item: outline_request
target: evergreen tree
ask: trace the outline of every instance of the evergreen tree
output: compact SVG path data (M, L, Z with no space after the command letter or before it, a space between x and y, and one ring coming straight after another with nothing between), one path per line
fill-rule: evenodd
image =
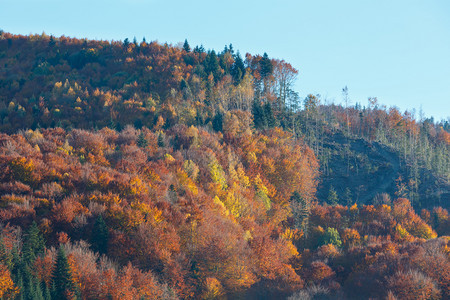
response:
M157 143L158 147L163 148L161 147L165 147L164 138L162 133L160 132L159 131L157 139Z
M260 67L261 73L260 71L261 76L263 79L269 76L273 73L273 66L271 61L266 52L264 54L260 62Z
M212 121L212 125L214 130L217 132L222 132L223 130L223 114L219 112L217 112Z
M344 195L344 199L346 203L347 206L351 206L353 202L351 190L347 187L345 190Z
M239 52L238 51L234 58L235 60L231 68L231 74L233 78L235 85L238 85L241 81L245 74L245 68L244 63L241 57Z
M123 42L123 46L124 48L128 48L128 47L130 43L128 38L126 38Z
M183 49L187 52L189 53L191 50L190 46L186 38L183 45Z
M337 193L332 185L330 185L329 192L327 200L327 203L330 205L337 205L339 201Z
M0 263L5 265L7 266L9 270L11 270L12 264L12 255L9 253L8 253L4 244L3 238L0 235Z
M272 106L268 101L264 106L264 111L265 117L267 121L267 126L268 128L272 128L276 126L276 119L273 112Z
M24 242L22 250L23 260L24 264L30 264L34 261L36 257L44 252L45 247L45 243L44 238L41 233L36 223L37 222L33 222L24 238Z
M95 222L94 227L92 233L92 245L93 249L101 254L106 254L108 246L109 234L108 228L102 216L100 215L99 215Z
M142 148L146 148L148 146L148 142L146 138L144 133L141 131L139 135L138 134L137 145Z
M69 264L64 250L63 246L60 246L57 255L54 270L52 274L53 292L53 297L51 298L58 299L68 299L67 294L74 291L74 286L72 281L72 277Z
M219 62L216 54L214 50L213 50L209 52L205 59L204 63L205 71L207 75L211 74L213 75L215 80L218 81L219 77Z
M296 218L295 222L298 228L302 229L306 236L308 232L309 218L311 207L310 202L303 197L301 195L298 191L295 191L290 198L290 200L294 215Z
M267 121L265 115L264 109L261 105L259 100L256 99L253 101L252 108L253 121L256 129L264 129L266 126L267 128Z

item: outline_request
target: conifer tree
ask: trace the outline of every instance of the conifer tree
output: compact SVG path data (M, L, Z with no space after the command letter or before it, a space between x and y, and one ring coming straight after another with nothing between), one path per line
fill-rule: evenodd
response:
M262 106L261 105L259 100L256 99L253 101L252 108L253 121L256 129L263 129L263 128L267 127L267 121L266 119L264 110Z
M183 49L187 52L189 53L191 50L190 46L186 38L183 45Z
M308 232L309 218L311 207L310 203L308 200L301 196L301 195L298 191L294 191L294 192L290 198L291 205L293 209L294 214L297 219L295 221L298 227L303 230L303 231L306 236Z
M231 68L230 72L233 78L235 85L238 85L241 81L245 74L245 68L244 63L241 57L239 52L238 51L234 58L235 60Z
M36 257L44 252L45 247L45 243L44 238L41 233L36 223L37 222L33 222L25 236L25 238L22 250L23 255L22 259L25 264L29 264L33 262Z
M146 148L148 146L148 142L146 138L144 133L141 131L142 132L138 135L137 144L138 146L142 148Z
M157 139L157 143L158 147L165 147L164 138L162 133L160 132L159 131Z
M219 112L217 112L212 121L212 125L214 130L218 132L222 132L223 130L223 114Z
M101 254L106 254L107 252L108 242L109 238L109 234L107 226L102 216L100 214L95 223L92 234L92 243L93 249Z
M72 277L69 264L64 250L63 246L60 246L57 255L54 270L52 274L53 294L52 298L57 299L68 299L68 294L74 290L74 286L72 281Z
M276 126L276 119L273 112L272 106L268 101L264 106L264 111L265 117L267 121L267 126L268 128L272 128Z
M261 76L263 79L267 77L273 73L273 66L271 61L266 52L264 54L260 62Z
M337 205L339 201L337 193L332 185L330 185L329 192L327 200L327 203L330 205Z

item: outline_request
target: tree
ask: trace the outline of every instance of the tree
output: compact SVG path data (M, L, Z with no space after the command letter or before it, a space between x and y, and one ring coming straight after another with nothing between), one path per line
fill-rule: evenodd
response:
M148 142L146 138L144 132L143 134L142 130L138 137L137 141L137 145L142 148L146 148L148 146Z
M212 121L212 125L214 130L217 132L222 132L223 130L223 114L219 112L217 112Z
M188 54L191 50L191 48L186 38L183 45L183 48Z
M311 207L310 203L308 200L301 196L301 195L298 191L294 191L294 192L290 198L290 200L294 216L296 218L294 221L296 224L298 228L302 229L305 234L307 234L308 230L309 218Z
M53 293L52 298L59 299L70 299L69 295L74 293L74 285L72 280L72 276L67 258L63 246L61 245L58 250L54 270L52 274Z
M267 120L265 116L265 112L264 109L259 100L255 99L252 105L252 109L253 121L256 129L263 129L268 126L267 125Z
M337 205L339 201L337 193L332 185L330 185L327 201L328 204L331 205Z
M22 250L23 256L23 260L25 264L31 264L38 255L43 253L45 248L45 241L36 223L37 222L33 222L25 236L25 238Z
M128 38L125 38L124 42L123 40L123 46L124 48L128 48L128 47L130 43Z
M273 73L273 66L271 61L267 53L264 53L262 58L260 62L260 69L261 77L264 79L269 76Z
M335 228L331 228L329 227L324 233L322 237L322 245L332 244L338 247L340 247L342 244L339 233Z
M266 103L264 106L264 114L267 121L267 126L268 128L272 128L276 126L276 119L274 115L271 103L267 102Z
M235 85L239 85L239 84L244 76L245 74L245 68L244 63L241 57L239 52L237 52L237 53L234 57L235 60L231 68L230 72L233 78Z
M101 254L106 254L108 249L108 247L109 233L108 228L102 216L100 215L99 215L95 222L94 227L92 233L92 246L94 251L96 251Z

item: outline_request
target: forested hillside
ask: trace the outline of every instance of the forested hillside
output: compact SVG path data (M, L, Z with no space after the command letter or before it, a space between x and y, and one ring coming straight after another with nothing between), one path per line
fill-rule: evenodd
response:
M414 117L411 113L381 106L372 97L367 107L325 105L319 96L309 95L303 99L292 88L299 72L288 63L265 55L238 54L230 44L221 52L190 46L187 40L178 46L142 41L107 42L42 35L19 36L0 31L0 299L311 299L315 298L444 299L450 297L450 222L448 211L450 192L449 124Z

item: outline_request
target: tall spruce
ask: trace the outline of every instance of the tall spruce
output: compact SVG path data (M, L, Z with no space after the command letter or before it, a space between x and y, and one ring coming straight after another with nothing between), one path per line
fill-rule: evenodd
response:
M45 248L45 242L44 238L37 225L36 222L33 222L26 234L24 238L24 242L22 250L22 259L25 264L30 264L34 261L36 257L44 252Z
M256 129L263 129L268 126L267 125L267 121L264 110L263 106L261 105L259 100L255 99L252 105L252 109L253 121Z
M146 148L148 146L148 142L146 138L144 133L141 131L139 135L138 134L137 145L142 148Z
M185 51L189 53L191 50L191 48L186 38L183 45L183 48Z
M98 218L97 218L93 228L92 235L92 242L91 240L92 246L94 251L96 251L101 254L106 254L108 249L108 245L109 235L108 228L102 216L100 214Z
M239 84L244 76L245 74L245 68L244 63L241 57L239 52L237 52L237 53L234 57L235 60L232 66L230 71L231 75L233 78L235 85L239 85Z
M275 127L277 122L273 112L272 106L269 102L265 102L267 103L264 106L264 111L265 117L267 121L267 126L268 128L272 128Z
M53 292L52 298L57 299L69 299L68 295L74 292L74 285L72 280L72 276L69 264L66 255L65 251L62 245L58 249L54 270L52 276Z
M219 112L217 112L212 121L212 125L214 130L217 132L222 132L223 130L223 114Z

